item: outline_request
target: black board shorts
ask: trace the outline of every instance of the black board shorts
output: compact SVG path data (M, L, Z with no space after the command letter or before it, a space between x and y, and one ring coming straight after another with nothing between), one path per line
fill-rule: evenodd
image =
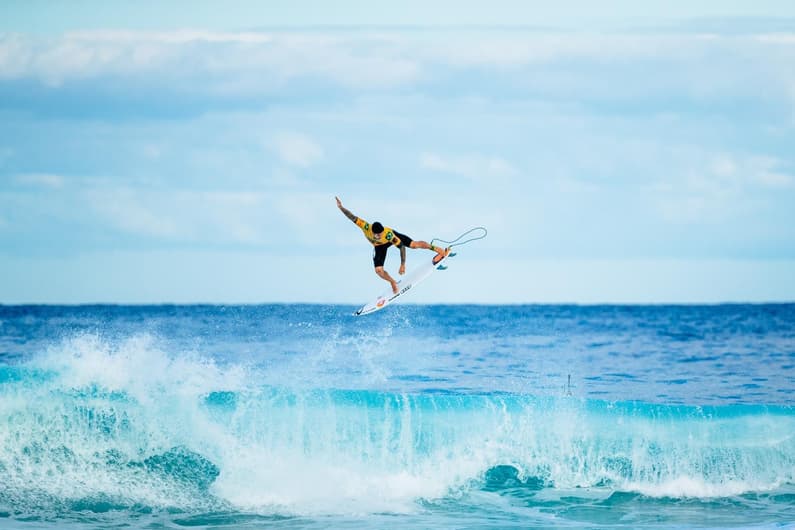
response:
M374 247L373 259L374 267L383 267L385 262L388 248L393 245L391 243L385 243L387 244L378 245ZM410 237L404 234L394 231L395 236L399 238L401 242L398 248L400 248L404 246L409 247L413 241Z

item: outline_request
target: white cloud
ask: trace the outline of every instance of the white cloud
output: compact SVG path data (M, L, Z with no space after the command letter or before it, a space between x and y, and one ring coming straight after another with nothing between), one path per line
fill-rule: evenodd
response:
M313 248L318 245L327 244L330 238L324 231L324 227L332 226L334 222L340 223L342 217L338 211L332 195L318 192L304 192L300 193L281 193L273 198L273 214L282 238L289 240L292 245L299 245L305 248Z
M53 189L61 189L64 185L65 179L63 176L55 174L37 174L25 174L17 175L14 180L18 183L23 185Z
M474 181L492 181L496 179L506 180L519 174L518 170L505 160L499 157L472 154L452 156L446 156L434 153L423 153L420 157L420 168L462 176Z
M747 172L748 176L752 182L764 188L775 189L790 189L795 187L795 177L780 170L782 162L772 157L753 157L747 161L747 166L741 169Z
M260 88L298 77L315 76L346 86L361 87L399 86L425 79L435 80L440 67L465 68L479 67L518 68L569 59L625 61L673 60L678 69L689 69L707 56L730 57L740 53L758 57L758 64L785 65L791 62L793 34L739 36L672 34L503 33L492 31L444 33L444 38L397 31L341 33L337 32L221 32L186 30L150 32L104 30L67 33L54 39L15 34L0 35L0 78L37 77L56 85L66 80L105 75L133 75L157 69L171 76L236 72L239 76L255 78ZM604 64L612 70L617 63Z
M762 34L757 36L756 39L761 42L765 43L769 43L789 45L795 45L795 33L772 33L768 34Z
M783 192L793 188L792 159L781 146L789 130L771 111L794 109L774 88L789 70L770 68L789 54L787 46L760 43L750 38L609 37L577 34L568 45L565 38L497 31L469 43L459 57L445 56L447 43L467 40L454 32L444 35L342 32L278 32L263 41L145 34L75 37L43 41L21 36L17 52L0 56L0 69L17 61L27 74L44 75L49 67L63 79L110 73L141 75L128 84L117 78L113 84L136 97L156 88L186 84L201 118L140 121L113 120L94 124L20 118L29 139L39 130L47 141L13 142L20 154L11 161L44 157L47 144L72 147L48 152L42 166L58 172L58 164L81 165L88 173L115 172L133 185L184 188L224 187L269 192L246 196L209 192L136 191L95 198L102 222L125 233L164 240L257 245L296 240L295 249L311 249L317 224L311 208L326 208L322 201L307 203L302 196L279 201L285 192L333 185L326 203L334 193L361 194L360 209L378 200L376 186L362 177L397 159L385 172L407 184L401 193L413 205L418 190L432 198L458 177L463 184L456 200L395 208L392 216L379 206L376 213L413 236L457 234L474 223L496 228L487 242L500 241L499 226L543 226L548 217L565 226L566 216L588 218L591 226L608 225L603 219L624 208L637 214L637 227L651 226L650 239L665 238L668 227L660 219L721 222L743 208L757 208L759 227L783 240L790 215ZM750 248L759 238L749 232L745 217L708 233ZM262 86L273 87L278 97L255 100L256 110L237 108L241 89L260 94ZM320 163L340 180L308 182L309 168ZM204 101L202 90L217 94L225 88L233 106ZM692 89L704 82L719 98L693 101ZM748 148L765 144L779 159L748 156ZM364 89L343 96L329 81ZM570 247L582 246L589 238L572 229ZM545 69L521 68L567 57L574 57ZM421 84L390 92L383 87L420 80ZM13 37L0 37L0 50L11 50ZM512 69L487 76L482 67ZM744 101L736 114L725 104ZM656 190L637 187L657 179ZM287 85L292 79L306 80L306 86ZM688 45L693 58L679 61ZM50 56L45 52L60 45L64 49ZM551 252L542 239L538 253ZM57 95L46 103L64 104ZM691 241L707 233L695 230ZM512 184L500 191L500 180ZM521 177L538 176L531 184Z
M240 86L259 93L263 88L282 86L285 81L300 77L313 76L347 86L377 87L397 85L416 80L419 74L419 67L415 59L405 56L405 50L390 39L322 33L285 32L271 33L250 32L232 33L181 30L172 32L104 31L69 33L55 39L42 39L27 35L0 35L0 79L37 78L56 88L66 81L112 75L130 76L159 73L171 79L183 79L196 89L195 76L214 76L231 73L238 77L233 83L227 78L211 80L204 90L227 90L231 86Z
M244 66L244 62L239 59L245 50L238 54L226 49L225 45L249 47L253 45L267 45L273 38L269 35L260 33L219 33L199 31L179 30L171 32L144 32L107 30L68 33L58 38L45 40L17 34L0 35L0 78L12 79L30 76L39 78L51 86L59 86L65 81L105 75L133 75L159 69L169 73L208 70L219 60L219 54L223 55L222 64ZM196 45L208 46L206 50L197 51Z
M257 245L267 241L267 229L275 225L268 199L264 193L255 192L205 191L170 190L157 192L121 188L109 190L93 190L86 193L87 202L105 222L128 234L176 242L189 242Z
M708 175L705 179L712 188L728 189L737 191L756 188L765 188L776 189L792 187L794 181L792 176L780 171L781 161L773 157L756 155L743 157L735 155L723 154L715 158L712 163Z
M627 33L575 33L562 31L524 34L517 33L483 32L473 34L455 33L445 39L413 41L405 38L404 46L411 46L416 56L442 64L461 68L479 66L503 68L514 68L563 60L634 60L675 59L686 63L703 58L706 54L715 53L758 52L782 45L789 45L795 42L795 34L757 35L735 35L645 32Z
M305 168L315 164L322 160L324 156L324 152L321 146L308 136L298 133L286 132L278 135L273 142L275 149L282 160L288 164Z
M736 213L743 213L749 211L750 205L749 198L761 194L791 189L795 188L795 177L778 170L782 162L774 157L750 155L743 156L724 153L713 155L706 155L690 169L686 169L664 181L658 181L650 189L657 198L657 205L664 218L671 222L682 223L698 222L719 223Z
M180 29L171 31L143 31L121 30L97 30L70 32L65 35L66 38L78 41L97 42L116 42L127 43L148 42L177 43L181 44L198 41L221 43L228 42L255 44L268 43L274 39L271 35L259 32L220 32L190 29Z
M18 35L0 35L0 79L13 79L22 77L33 74L31 66L32 58L36 50L35 43L29 38Z
M562 193L568 193L581 194L594 193L600 190L599 186L592 182L589 182L585 180L568 177L559 177L554 179L554 184L557 190Z
M0 167L4 165L6 161L10 159L14 154L14 150L9 147L0 147Z
M658 199L657 205L659 211L665 220L674 224L707 221L717 222L723 220L722 217L716 218L714 214L720 214L723 210L722 206L714 204L718 201L713 198L708 199L704 196L683 195L681 196L663 197Z
M144 157L152 160L160 158L163 152L162 147L156 144L149 143L142 146L141 151Z
M88 192L87 197L90 206L107 222L119 229L130 234L169 239L182 237L186 235L183 230L169 212L156 211L151 205L147 205L135 191L127 189L119 189L117 190Z
M795 181L792 175L778 172L760 172L756 177L757 182L768 188L792 188Z
M218 227L208 232L218 239L247 244L259 244L265 240L269 226L262 221L271 219L266 213L269 201L266 194L259 192L248 192L213 191L215 192L182 192L179 196L187 212L195 213L190 204L197 200L204 206L204 219L200 224L206 231L207 225Z

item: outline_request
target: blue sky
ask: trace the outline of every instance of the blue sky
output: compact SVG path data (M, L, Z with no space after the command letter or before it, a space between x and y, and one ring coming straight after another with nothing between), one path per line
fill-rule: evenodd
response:
M386 286L372 273L371 250L359 231L335 209L334 195L366 220L380 220L418 239L450 238L473 226L487 226L490 237L462 248L452 267L412 294L412 302L542 303L795 301L795 5L790 2L669 2L655 7L636 2L561 2L552 7L517 1L469 2L231 2L110 3L76 1L0 3L0 303L175 302L363 302ZM396 251L386 264L394 273L398 264ZM424 254L409 250L409 267Z

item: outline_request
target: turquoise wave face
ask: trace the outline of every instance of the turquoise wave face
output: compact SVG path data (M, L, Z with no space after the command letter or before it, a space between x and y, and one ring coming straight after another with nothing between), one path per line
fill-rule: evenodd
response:
M347 319L350 308L300 306L224 307L172 307L0 308L0 527L21 528L32 521L44 526L81 528L191 526L390 527L537 527L716 526L781 525L795 520L795 411L792 406L795 306L691 308L395 307L377 320Z
M540 397L511 393L399 393L368 390L300 389L260 385L258 370L234 364L222 366L198 357L169 357L154 349L137 350L135 355L98 348L74 356L50 355L3 369L0 390L0 460L0 507L15 514L36 511L176 509L203 512L237 510L289 514L412 512L419 502L436 503L478 491L503 493L531 503L529 492L544 502L581 490L616 500L615 493L672 501L705 500L778 492L795 484L795 410L786 406L672 406L634 402L610 402L569 397ZM143 367L151 372L148 378L140 378Z

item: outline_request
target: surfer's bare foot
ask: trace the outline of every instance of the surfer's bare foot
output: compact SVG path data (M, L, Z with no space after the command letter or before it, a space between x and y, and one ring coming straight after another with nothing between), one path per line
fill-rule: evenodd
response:
M398 283L394 281L392 281L391 284L392 289L394 294L397 294L399 290Z

